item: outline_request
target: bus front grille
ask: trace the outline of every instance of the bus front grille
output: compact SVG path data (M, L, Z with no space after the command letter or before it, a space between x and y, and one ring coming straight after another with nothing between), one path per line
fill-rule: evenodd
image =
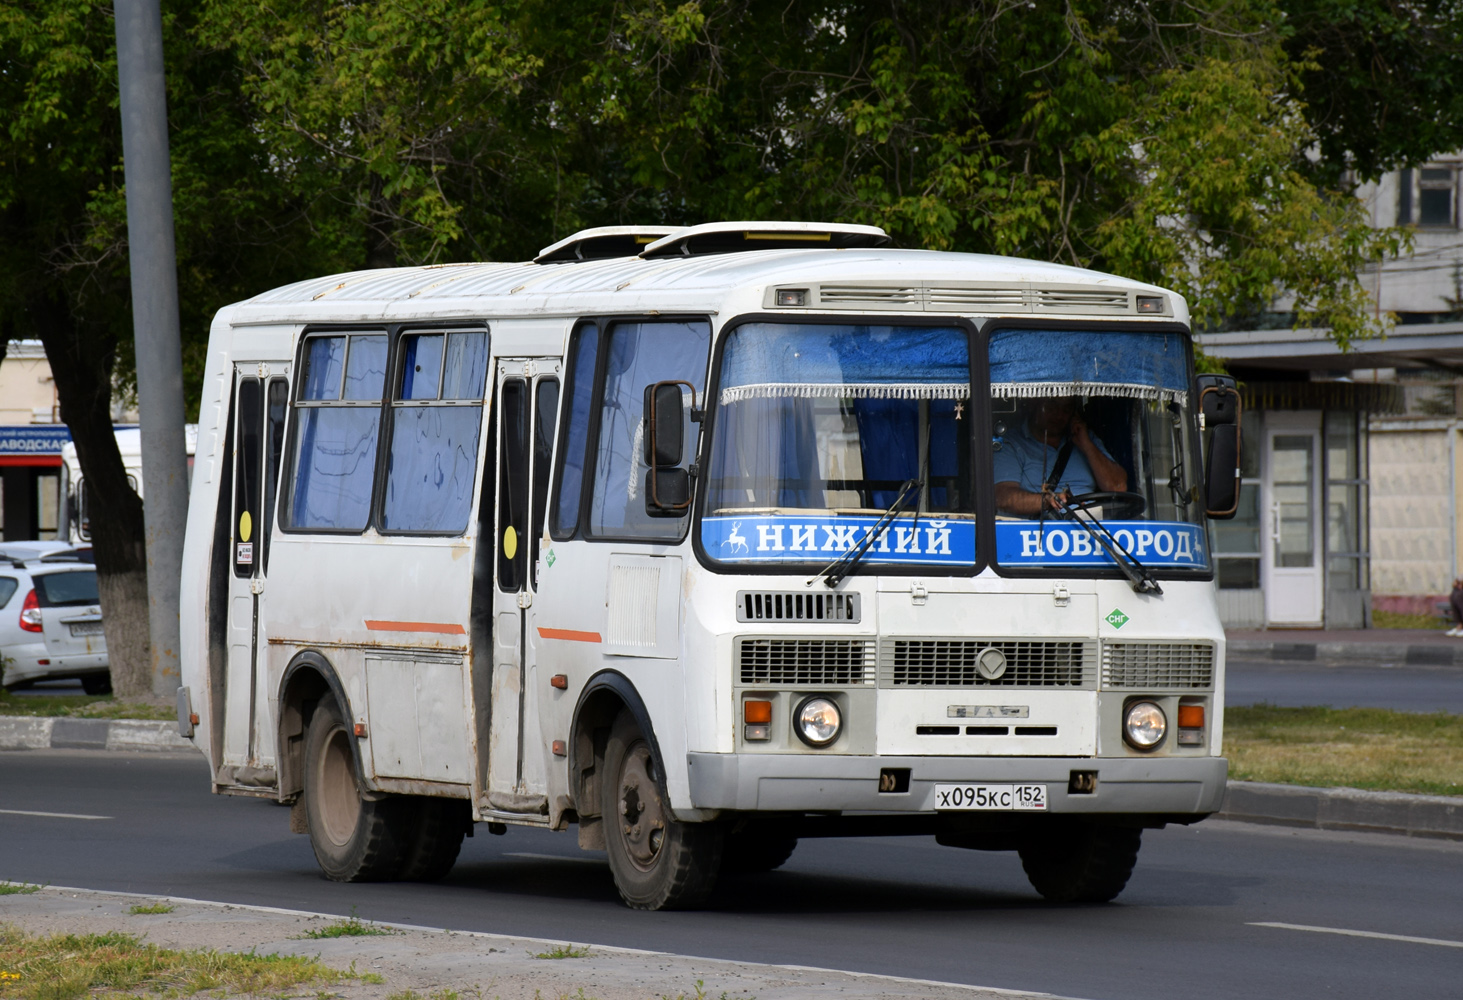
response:
M811 593L742 591L737 593L737 621L742 622L835 622L859 623L860 619L859 595L855 593Z
M882 643L879 670L881 685L897 687L1054 687L1079 688L1090 685L1088 665L1093 653L1090 640L1052 641L1001 639L962 640L958 639L916 639L886 638ZM993 649L1000 652L1000 657L985 657L982 670L982 654Z
M845 686L871 684L872 673L869 653L873 644L859 639L805 639L769 638L742 638L737 646L740 683L746 685L792 685Z
M1131 642L1107 642L1102 646L1101 686L1105 689L1206 689L1213 686L1214 646L1208 643Z

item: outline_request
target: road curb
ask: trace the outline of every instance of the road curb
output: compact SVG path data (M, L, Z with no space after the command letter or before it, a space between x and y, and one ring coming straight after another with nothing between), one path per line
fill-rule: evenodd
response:
M1218 818L1244 822L1328 830L1376 832L1428 838L1463 840L1463 797L1434 796L1403 793L1230 781Z
M40 717L0 716L0 750L57 749L78 749L120 751L195 751L193 744L178 735L176 722L125 719L117 720Z
M1450 645L1428 643L1350 642L1300 642L1257 640L1230 640L1227 646L1227 658L1238 661L1301 662L1314 662L1326 664L1349 664L1463 667L1463 641Z

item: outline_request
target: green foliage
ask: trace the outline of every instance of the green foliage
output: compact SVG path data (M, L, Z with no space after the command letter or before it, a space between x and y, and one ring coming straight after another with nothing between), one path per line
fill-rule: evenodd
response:
M533 959L551 960L574 959L588 957L591 953L589 946L577 946L561 944L543 952L532 954Z
M116 719L138 719L167 721L176 720L176 707L169 704L121 701L111 696L64 695L15 695L0 689L0 716L23 716Z
M24 883L0 882L0 896L11 895L33 894L39 892L42 886L34 884Z
M160 903L151 904L135 904L127 911L132 915L159 915L173 912L175 908L174 904Z
M337 983L352 977L307 958L292 956L223 953L213 950L175 951L144 943L135 936L118 932L88 935L59 934L46 937L33 936L11 926L0 926L0 998L22 1000L80 1000L94 993L111 994L143 993L188 997L200 992L278 995L306 982Z
M352 916L335 921L323 927L307 931L299 937L305 939L329 939L345 937L374 936L385 936L397 933L394 929L381 926L372 922L362 921L355 915L353 907Z

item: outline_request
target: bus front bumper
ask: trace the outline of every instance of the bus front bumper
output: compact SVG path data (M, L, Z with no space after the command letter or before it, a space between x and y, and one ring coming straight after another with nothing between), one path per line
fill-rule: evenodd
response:
M1220 809L1226 788L1227 759L1215 757L1095 758L825 756L805 754L720 754L688 753L689 787L693 807L702 810L734 811L817 812L822 811L936 813L935 785L950 783L991 784L1045 784L1050 813L1207 815ZM909 769L908 792L880 792L881 771ZM1074 772L1097 772L1096 788L1087 794L1068 791Z

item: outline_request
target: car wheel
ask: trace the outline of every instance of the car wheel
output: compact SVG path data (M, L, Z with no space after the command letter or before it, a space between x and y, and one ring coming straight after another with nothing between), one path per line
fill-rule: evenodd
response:
M453 867L460 851L462 842L471 823L470 806L466 800L429 797L415 797L407 803L407 834L403 862L398 878L408 881L436 881L445 876Z
M323 873L334 881L372 881L393 879L400 870L405 856L404 836L408 819L402 800L391 796L362 796L356 765L353 735L333 698L320 702L310 722L306 746L304 792L310 842Z
M104 674L92 674L83 676L80 680L85 694L90 695L103 695L112 693L112 685L109 672Z
M629 713L621 713L613 724L606 748L601 790L608 861L622 900L633 908L650 910L694 908L704 901L714 886L723 848L723 830L719 825L682 823L672 816L662 774L658 770L650 745Z

